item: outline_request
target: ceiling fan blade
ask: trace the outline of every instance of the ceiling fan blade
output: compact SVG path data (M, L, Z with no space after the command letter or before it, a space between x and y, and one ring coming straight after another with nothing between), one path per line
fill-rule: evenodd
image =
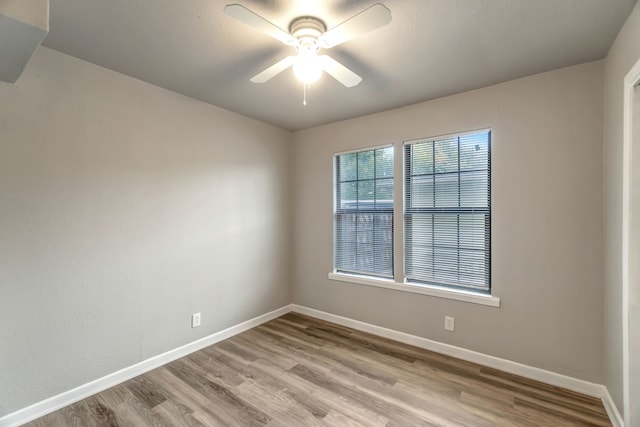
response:
M358 85L362 81L361 77L334 59L327 55L320 55L319 59L322 65L324 71L345 86L349 88Z
M288 45L295 45L297 41L291 34L248 9L239 4L230 4L224 7L225 14L238 20Z
M390 23L392 19L390 10L380 3L377 3L322 34L319 39L321 46L327 48L333 47L365 33Z
M256 83L264 83L268 81L294 64L297 58L296 56L289 56L274 64L250 79L251 82Z

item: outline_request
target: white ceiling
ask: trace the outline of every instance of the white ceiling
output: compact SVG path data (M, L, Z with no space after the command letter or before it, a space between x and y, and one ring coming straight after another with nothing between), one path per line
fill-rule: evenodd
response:
M331 49L329 54L364 78L357 87L346 88L326 74L307 92L308 105L302 106L302 87L290 69L264 84L253 84L248 80L263 69L296 51L222 13L226 3L240 3L286 30L293 18L303 15L318 16L330 28L373 4L374 0L50 0L50 31L43 44L48 47L136 78L289 130L302 129L453 94L545 71L603 58L637 0L378 0L391 10L393 20L390 24Z

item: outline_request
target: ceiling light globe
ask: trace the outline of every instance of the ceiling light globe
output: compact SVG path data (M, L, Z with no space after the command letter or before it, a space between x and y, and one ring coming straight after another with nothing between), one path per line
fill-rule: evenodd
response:
M303 56L299 56L293 67L294 74L296 78L305 84L315 83L320 77L322 73L322 68L319 59L316 55L305 55Z

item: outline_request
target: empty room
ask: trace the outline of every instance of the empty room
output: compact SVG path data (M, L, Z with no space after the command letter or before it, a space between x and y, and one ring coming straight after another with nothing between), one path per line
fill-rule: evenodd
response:
M640 7L635 0L229 0L0 0L0 426L640 426L640 68Z

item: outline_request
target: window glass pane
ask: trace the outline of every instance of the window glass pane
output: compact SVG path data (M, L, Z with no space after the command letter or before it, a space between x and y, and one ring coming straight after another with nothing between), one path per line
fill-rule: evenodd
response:
M375 184L374 180L368 180L364 181L358 181L358 209L370 209L374 208L375 194Z
M393 208L393 178L386 179L379 179L375 181L376 208Z
M435 175L435 207L458 207L459 205L458 199L459 195L458 182L458 174L441 174Z
M411 145L411 165L412 175L431 174L434 172L434 163L433 142L425 142Z
M407 276L418 277L422 279L431 279L433 275L434 255L432 247L413 246L409 252L405 253L405 257L407 258L407 265L405 273Z
M413 177L410 181L411 192L410 195L410 207L434 207L434 179L433 175L426 175L424 176L419 176Z
M483 286L485 279L485 256L484 251L472 251L460 250L460 272L466 284Z
M386 178L393 177L393 147L389 147L385 148L376 150L375 154L376 170L376 178Z
M338 196L339 198L339 209L348 209L357 208L357 182L345 182L339 183L340 192Z
M460 215L459 222L460 247L464 249L483 250L485 249L485 241L488 236L486 236L485 221L485 214L467 214L465 215Z
M434 215L433 239L435 248L456 248L458 241L458 219L457 215L445 214Z
M458 250L454 248L439 248L433 252L435 252L434 257L434 275L436 280L454 283L458 281L458 271L457 267L459 263L458 256Z
M358 157L358 173L357 180L372 179L376 176L374 175L375 169L375 161L374 150L369 150L371 151L366 151L357 153Z
M374 226L372 214L357 214L357 235L358 269L361 271L373 271L374 269L373 234Z
M460 171L479 170L486 170L488 165L489 133L482 133L480 134L468 135L460 137Z
M355 269L356 265L356 215L350 214L336 214L336 251L335 255L336 259L336 265L346 269Z
M433 246L433 230L434 226L433 219L433 215L427 215L415 214L407 217L405 220L407 225L411 231L408 235L411 239L412 246Z
M458 147L457 138L452 138L441 140L434 142L435 156L435 173L457 172L458 168Z
M357 179L357 153L351 153L347 154L341 155L339 156L340 168L340 181L351 181Z
M486 171L475 171L471 172L462 172L460 175L460 206L465 207L488 207L488 179Z
M382 273L393 274L393 214L381 213L383 214L374 214L374 265L375 271Z

